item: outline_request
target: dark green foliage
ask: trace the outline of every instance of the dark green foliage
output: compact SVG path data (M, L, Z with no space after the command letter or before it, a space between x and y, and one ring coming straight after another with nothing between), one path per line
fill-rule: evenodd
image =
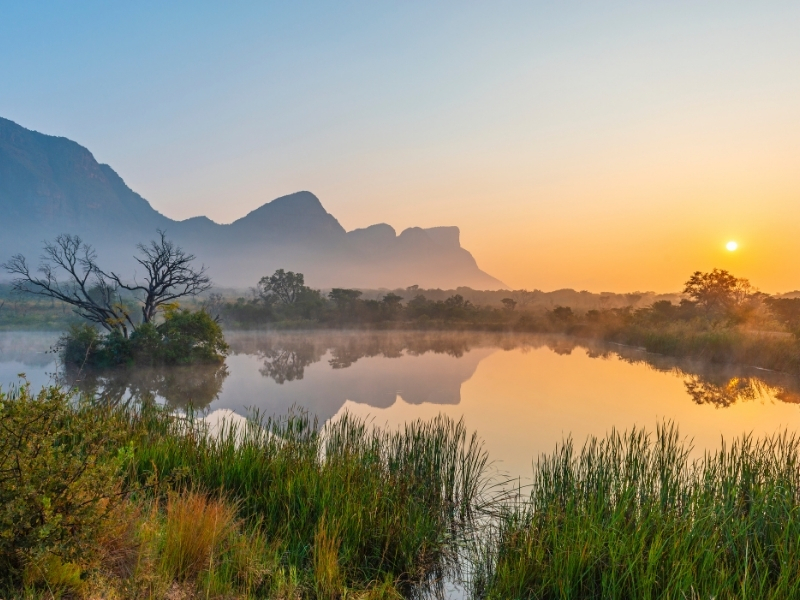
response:
M0 578L17 580L26 565L54 557L63 563L86 558L95 552L95 537L104 524L110 505L120 490L121 468L131 455L125 444L125 433L113 412L78 402L68 394L55 387L44 389L34 397L27 384L12 393L0 393Z
M161 346L153 356L152 333L148 334L141 347L133 335L131 340L134 353L139 363L150 358L154 364L160 363L170 365L183 364L220 362L229 350L219 324L204 311L194 311L175 309L166 311L164 321L154 327L156 333L161 339Z
M153 366L164 365L184 365L200 363L217 363L223 360L228 351L221 328L204 310L196 311L174 308L165 311L163 322L158 324L146 323L139 326L128 339L115 330L103 336L94 328L86 324L72 326L60 341L62 359L67 366L80 368L84 366L108 367L132 364Z
M690 449L672 425L664 425L653 437L638 429L624 435L613 431L605 440L590 439L576 455L571 439L536 463L530 499L506 510L484 555L484 569L476 582L480 597L491 598L600 598L625 599L678 598L797 598L800 594L800 439L784 434L756 441L747 436L694 463L689 460Z

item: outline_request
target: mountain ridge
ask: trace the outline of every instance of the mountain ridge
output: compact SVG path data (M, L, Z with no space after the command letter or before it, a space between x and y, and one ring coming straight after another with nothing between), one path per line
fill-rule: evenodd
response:
M305 273L307 283L316 287L391 287L417 285L428 287L453 287L461 285L485 289L503 288L503 283L481 270L470 253L461 247L458 227L408 228L399 233L385 222L348 232L310 190L284 195L260 206L229 224L219 224L203 215L175 221L155 209L147 200L130 188L111 166L99 163L88 149L70 139L34 132L0 116L0 220L14 224L0 236L0 263L17 253L24 253L31 261L41 253L41 242L61 233L78 234L97 249L100 262L121 269L131 267L135 244L152 239L159 228L208 266L215 283L231 287L250 287L262 276L280 267Z

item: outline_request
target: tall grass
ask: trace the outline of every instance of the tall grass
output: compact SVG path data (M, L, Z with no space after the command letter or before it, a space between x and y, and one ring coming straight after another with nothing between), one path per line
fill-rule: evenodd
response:
M475 586L476 596L490 598L618 598L622 599L681 598L800 598L800 439L787 433L759 440L746 436L697 461L689 461L691 446L680 438L677 428L666 423L653 436L637 428L624 435L614 431L603 440L591 438L577 454L571 439L536 463L530 499L505 510L486 544Z
M440 417L428 422L416 421L395 432L372 427L348 414L319 430L314 420L302 412L278 419L253 418L244 425L228 422L212 434L202 422L193 418L177 419L162 412L149 410L130 415L130 427L138 441L131 476L138 484L175 475L199 489L222 494L236 503L239 517L257 525L261 534L276 545L285 572L299 573L299 584L316 591L317 597L336 597L332 590L361 589L389 580L406 593L416 586L433 585L454 565L457 539L472 524L473 508L483 489L487 456L475 435L468 436L464 424Z

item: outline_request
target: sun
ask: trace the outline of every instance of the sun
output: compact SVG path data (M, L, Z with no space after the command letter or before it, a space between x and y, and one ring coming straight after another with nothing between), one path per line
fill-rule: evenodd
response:
M726 245L726 249L732 252L738 249L738 243L735 241L728 241Z

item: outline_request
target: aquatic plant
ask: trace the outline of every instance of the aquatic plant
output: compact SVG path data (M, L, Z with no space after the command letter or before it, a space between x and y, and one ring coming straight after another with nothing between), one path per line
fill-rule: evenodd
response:
M638 428L626 433L612 432L604 439L590 438L577 454L571 438L536 463L530 496L505 508L483 548L473 585L477 598L787 598L800 596L800 438L786 433L758 440L745 436L696 461L690 461L691 445L680 437L676 426L666 423L653 436Z

